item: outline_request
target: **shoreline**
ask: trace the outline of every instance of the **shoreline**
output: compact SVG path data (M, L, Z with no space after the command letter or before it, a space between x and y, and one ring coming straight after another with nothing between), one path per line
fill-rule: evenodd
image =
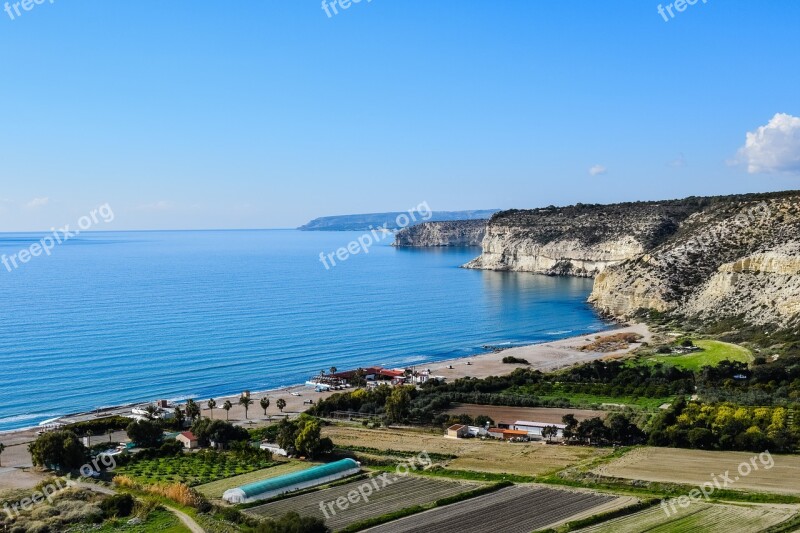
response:
M639 323L626 325L621 324L581 335L519 346L510 347L495 351L429 362L423 362L408 366L431 370L432 375L443 377L449 381L465 377L482 378L510 373L518 368L528 368L548 372L597 359L619 356L640 346L638 342L627 349L611 353L582 351L577 349L593 340L598 336L622 332L635 332L643 336L642 342L649 342L653 336L646 325ZM230 422L251 423L270 421L276 417L296 415L306 410L308 400L318 401L340 391L315 392L312 386L300 383L249 393L254 400L246 419L243 408L236 403L241 393L223 395L216 397L215 419L224 416L221 406L228 399L234 404L228 415ZM8 445L14 445L13 441L24 439L33 440L46 423L61 423L65 424L117 415L130 415L131 408L147 402L134 402L92 410L68 414L43 421L40 425L0 431L0 438ZM504 364L501 359L510 356L525 359L531 364ZM271 400L266 418L258 402L263 396ZM212 413L205 406L207 398L192 398L203 406L202 412L205 417ZM275 405L275 400L280 397L288 403L280 414Z

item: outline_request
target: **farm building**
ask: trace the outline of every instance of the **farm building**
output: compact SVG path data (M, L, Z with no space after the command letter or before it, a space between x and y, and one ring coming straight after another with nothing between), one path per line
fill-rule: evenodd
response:
M189 431L185 431L178 434L175 439L183 444L184 448L189 449L195 449L199 447L198 440L193 433Z
M359 463L349 458L287 474L225 491L222 498L231 504L248 503L268 499L282 494L320 485L358 473L360 469Z
M546 427L553 426L557 428L558 432L555 439L559 439L563 438L563 430L567 427L562 424L547 423L524 421L516 421L511 427L515 430L527 431L529 438L542 439L542 430Z
M511 429L489 428L487 431L488 435L491 437L503 440L513 440L515 439L526 440L529 438L528 431Z
M446 432L446 437L451 438L466 438L469 434L469 430L468 426L461 424L456 424L449 427Z

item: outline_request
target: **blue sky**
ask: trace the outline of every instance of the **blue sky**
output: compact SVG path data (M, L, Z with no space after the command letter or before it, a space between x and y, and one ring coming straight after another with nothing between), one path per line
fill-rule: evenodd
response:
M273 0L226 2L119 2L47 0L16 17L0 11L3 81L0 85L0 231L39 230L72 222L100 204L109 203L117 216L111 229L252 228L296 226L320 215L404 210L426 201L435 210L521 207L677 197L800 188L800 127L794 118L800 116L800 3L793 0L701 0L665 23L654 1L538 1L364 0L329 18L317 0ZM748 132L756 134L748 152L738 154Z

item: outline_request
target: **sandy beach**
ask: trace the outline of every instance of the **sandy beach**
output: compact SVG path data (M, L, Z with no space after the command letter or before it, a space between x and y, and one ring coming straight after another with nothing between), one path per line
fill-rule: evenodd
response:
M419 370L430 369L433 376L442 376L448 381L466 377L482 378L509 373L517 368L529 368L544 371L552 371L592 360L620 356L638 347L639 343L631 345L628 349L615 352L603 352L583 351L578 349L594 341L596 337L615 333L632 332L642 336L642 342L651 342L652 334L644 323L627 326L586 335L507 349L500 351L460 358L414 365ZM266 424L286 416L295 416L309 408L309 399L316 403L335 392L315 392L313 387L305 385L295 385L277 389L257 392L251 390L251 396L254 400L245 419L245 409L237 403L241 393L215 398L217 406L213 411L213 418L226 419L236 424L257 426ZM39 427L0 434L0 441L8 447L3 456L3 467L24 468L31 466L26 444L35 439ZM67 424L111 415L129 415L132 406L128 405L59 418L58 422ZM527 360L529 365L505 364L501 360L508 355ZM257 402L263 397L270 398L270 406L266 415ZM212 416L211 411L206 408L207 398L195 399L203 408L203 416ZM0 470L0 488L5 487L4 479L11 469ZM221 407L227 399L234 405L227 414ZM276 402L280 398L286 401L286 406L282 412L277 409ZM124 433L114 436L124 441Z
M642 342L651 342L652 334L645 324L634 324L596 333L507 349L478 355L415 365L416 370L431 370L432 375L444 377L448 381L466 377L482 378L509 373L517 368L529 368L545 371L552 371L596 359L620 356L638 347L638 343L625 350L604 353L578 350L591 342L597 337L614 333L632 332L642 336ZM255 403L251 405L246 420L244 408L237 403L241 393L215 398L217 405L213 413L214 418L225 419L227 413L220 407L227 399L234 405L226 417L232 422L243 423L251 422L256 423L298 414L311 407L305 402L312 400L316 403L334 392L316 392L312 386L299 384L282 388L263 391L250 391ZM105 416L130 414L130 405L62 417L55 421L66 424ZM0 441L10 446L33 440L40 427L0 433ZM530 365L504 364L502 359L509 356L527 360ZM270 398L270 405L266 417L257 402L262 397ZM207 398L194 399L203 406L203 416L211 416L211 412L206 407ZM279 398L286 400L286 406L281 413L275 404Z
M552 371L600 358L620 356L640 346L640 342L625 350L605 353L582 351L577 349L592 342L596 337L616 333L632 332L642 336L641 342L650 342L653 336L645 324L635 324L628 326L582 336L511 348L500 351L431 363L422 363L414 365L417 370L431 370L432 375L444 377L448 382L465 377L482 378L510 373L517 368L529 368L544 371ZM296 385L279 389L250 393L256 402L250 407L247 420L254 423L261 423L285 415L295 415L306 410L311 406L303 404L311 399L315 403L329 396L335 392L316 392L312 386ZM219 408L225 400L230 400L234 405L228 414L231 422L246 422L244 409L237 404L240 394L215 399L218 407L214 410L214 418L225 418L225 412ZM508 355L527 360L530 365L505 364L501 360ZM257 401L263 397L269 398L270 404L266 418ZM278 398L284 399L287 404L282 414L275 405ZM203 415L208 417L211 413L204 408ZM205 408L205 399L201 403Z

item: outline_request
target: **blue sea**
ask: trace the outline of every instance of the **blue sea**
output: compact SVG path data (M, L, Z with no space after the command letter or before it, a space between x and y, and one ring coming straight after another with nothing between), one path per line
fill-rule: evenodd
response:
M608 327L586 303L592 280L466 270L458 267L480 254L479 248L435 249L398 249L391 247L392 236L326 271L319 259L320 252L331 253L358 237L360 233L268 230L260 231L88 232L55 248L51 256L38 256L11 273L0 264L0 431L28 427L57 416L114 405L159 399L205 398L301 383L322 369L380 365L396 367L481 353L483 345L520 345L587 333ZM0 254L13 255L41 238L40 234L0 234Z

